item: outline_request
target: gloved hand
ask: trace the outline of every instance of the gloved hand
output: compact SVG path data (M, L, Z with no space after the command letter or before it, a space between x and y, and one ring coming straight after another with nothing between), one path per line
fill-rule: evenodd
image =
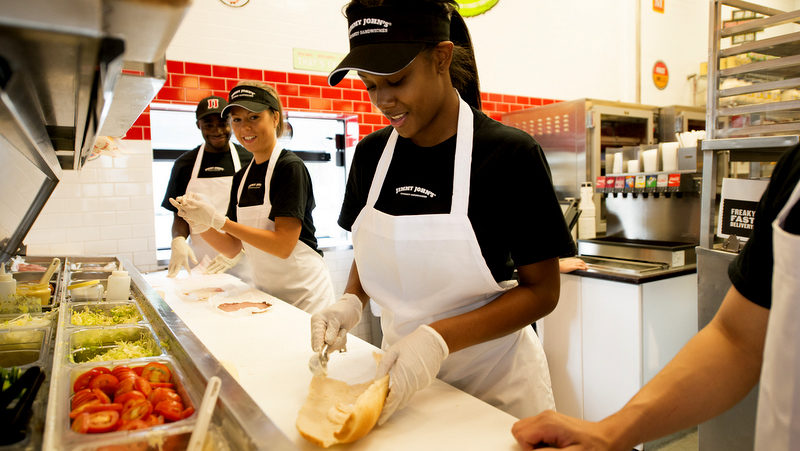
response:
M416 391L424 388L432 383L439 371L442 363L449 353L448 345L437 331L426 325L421 325L413 332L400 340L389 348L382 358L377 370L376 379L382 377L388 373L390 377L390 389L378 423L380 425L384 424L395 411L405 406Z
M188 193L175 199L169 198L170 203L178 209L178 215L186 220L190 225L210 227L219 231L225 223L227 218L215 210L214 206L203 197L194 193Z
M211 262L206 269L206 274L217 274L224 273L228 270L234 267L241 259L244 254L244 251L240 251L237 255L232 258L229 258L222 254L218 254Z
M327 342L331 351L335 350L344 351L346 347L347 332L359 323L361 318L363 306L362 302L355 294L345 293L336 303L311 316L311 328L312 350L319 353Z
M169 264L167 277L173 278L179 273L182 267L186 268L187 272L191 273L191 268L189 264L189 259L196 265L198 262L196 256L184 237L178 236L173 239L171 243L171 255Z

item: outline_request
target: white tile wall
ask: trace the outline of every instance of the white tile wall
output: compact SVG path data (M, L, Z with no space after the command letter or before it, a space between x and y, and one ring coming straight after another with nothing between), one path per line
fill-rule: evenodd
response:
M61 180L25 239L28 255L48 255L117 256L131 261L141 273L156 269L156 261L152 182L152 152L150 141L118 141L119 151L112 155L102 155L95 160L87 162L80 171L64 171Z

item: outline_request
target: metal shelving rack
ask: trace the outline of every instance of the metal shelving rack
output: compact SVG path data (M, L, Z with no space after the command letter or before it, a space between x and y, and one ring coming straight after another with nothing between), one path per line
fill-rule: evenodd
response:
M786 12L740 0L711 0L709 40L708 81L706 124L706 136L712 139L750 136L800 133L800 99L792 99L773 102L723 106L719 103L726 99L730 101L734 96L800 88L800 26L800 10ZM759 32L769 29L774 33L781 33L773 27L790 24L786 33L722 48L722 40L742 33ZM760 14L767 17L757 18L726 28L721 19L723 5ZM751 52L766 56L766 60L720 70L720 59ZM747 81L748 85L720 90L721 83L730 76ZM738 124L730 119L737 116L743 120ZM720 127L721 122L725 123L726 127Z
M750 162L750 178L760 177L760 163L777 161L784 152L800 144L800 100L793 99L762 103L736 105L734 96L800 88L800 26L800 11L786 12L740 0L710 0L708 79L706 119L706 139L699 144L703 157L703 178L701 198L701 219L700 242L697 249L698 287L698 329L708 324L716 313L731 284L727 275L727 265L739 255L734 251L723 249L715 233L720 178L729 176L730 162ZM758 389L757 385L742 401L721 415L698 426L698 451L748 451L753 449ZM790 23L788 33L722 48L721 41L734 35L762 30ZM765 16L724 28L721 18L723 5L757 13ZM750 52L766 55L765 60L720 70L720 59ZM732 88L720 89L722 82L731 76L751 84Z

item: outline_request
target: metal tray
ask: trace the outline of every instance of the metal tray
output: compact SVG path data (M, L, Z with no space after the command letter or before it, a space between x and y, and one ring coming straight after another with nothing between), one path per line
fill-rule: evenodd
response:
M85 328L69 331L64 329L69 345L69 354L67 358L67 364L81 364L113 348L116 341L133 341L144 340L155 354L150 357L161 356L164 352L155 334L151 328L145 325L121 326ZM115 360L105 360L97 363L107 362L116 364Z
M36 328L25 328L10 330L11 329L0 330L0 367L5 368L20 367L24 368L35 365L45 367L46 359L48 353L50 332L50 328L46 327L40 327Z
M145 429L129 431L121 431L91 434L80 434L70 428L71 422L69 415L73 393L72 387L79 376L92 368L103 366L109 369L122 365L133 368L143 366L150 362L159 362L169 367L172 374L171 382L175 385L175 390L182 397L185 408L192 407L199 410L199 403L202 395L189 390L184 383L186 376L175 360L167 356L147 358L118 361L111 365L100 363L83 364L64 369L59 376L70 383L61 386L56 399L50 400L57 412L55 417L57 421L55 430L62 448L81 450L93 450L111 446L127 445L123 449L147 450L152 449L185 449L197 418L197 412L184 419Z

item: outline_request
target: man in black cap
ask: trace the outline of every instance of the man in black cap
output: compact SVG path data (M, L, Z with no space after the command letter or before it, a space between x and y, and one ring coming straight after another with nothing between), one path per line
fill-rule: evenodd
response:
M191 238L187 243L187 238L190 234L190 226L184 219L177 215L177 209L170 204L168 200L191 192L203 194L222 214L227 210L233 176L238 170L250 163L252 156L244 147L230 142L231 129L228 123L222 118L221 113L228 104L224 98L212 96L203 99L198 103L196 111L197 126L203 137L205 143L181 155L175 161L163 201L161 205L174 213L172 229L172 251L168 271L168 277L175 277L183 266L190 272L189 260L195 263L207 256L214 261L208 266L209 272L223 272L232 267L240 260L241 254L233 259L220 255L198 235L192 233Z

